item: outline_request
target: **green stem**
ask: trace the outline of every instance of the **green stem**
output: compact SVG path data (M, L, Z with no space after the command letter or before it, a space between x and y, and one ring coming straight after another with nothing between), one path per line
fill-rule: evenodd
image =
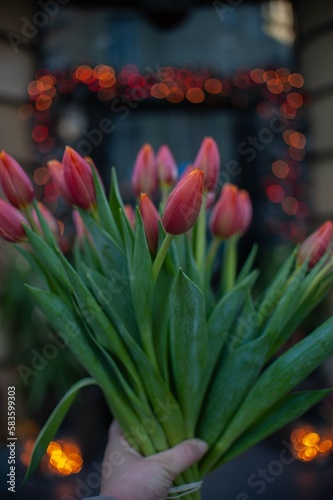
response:
M238 235L234 235L225 241L225 251L223 259L223 265L221 271L221 279L220 283L221 287L221 294L226 293L231 290L234 285L236 276L237 264L237 253Z
M206 247L206 212L205 207L206 199L206 195L204 194L201 208L199 216L197 223L196 240L195 245L195 252L197 265L199 270L203 270L204 259Z
M205 289L206 291L208 287L210 282L212 270L213 266L219 246L222 240L215 236L211 242L207 255L206 260L204 271L204 277Z
M164 209L166 201L168 197L170 191L170 187L167 185L161 185L161 195L160 208L160 212L162 213Z
M33 216L32 210L32 206L30 206L26 209L25 214L29 223L34 232L41 234L40 228L38 226Z
M161 246L153 264L152 273L153 271L153 278L156 283L156 281L162 266L167 254L169 248L173 240L174 236L168 233L167 233L163 242Z

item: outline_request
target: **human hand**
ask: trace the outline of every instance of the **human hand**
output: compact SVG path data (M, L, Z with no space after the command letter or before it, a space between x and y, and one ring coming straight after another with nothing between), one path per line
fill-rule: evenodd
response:
M118 423L114 420L109 431L109 438L103 461L102 472L101 495L110 496L120 500L164 500L176 476L201 459L208 449L208 445L203 441L196 439L187 440L170 449L145 458L131 447L123 437Z

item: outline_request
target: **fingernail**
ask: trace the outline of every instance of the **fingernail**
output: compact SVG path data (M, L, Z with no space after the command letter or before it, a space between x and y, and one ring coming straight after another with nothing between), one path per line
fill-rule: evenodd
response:
M199 451L203 454L205 454L208 450L209 446L208 445L205 441L197 439L194 439L195 443Z

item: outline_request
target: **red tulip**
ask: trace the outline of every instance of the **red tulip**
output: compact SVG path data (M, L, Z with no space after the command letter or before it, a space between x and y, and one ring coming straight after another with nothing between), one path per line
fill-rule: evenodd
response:
M132 228L134 229L135 225L135 214L134 210L132 206L128 204L125 204L124 206L124 210L128 220Z
M205 172L204 179L204 190L208 192L214 190L217 182L220 168L220 155L219 150L217 144L214 139L210 137L206 137L202 142L201 146L194 162L194 167L202 170Z
M142 217L146 235L147 240L149 248L152 254L155 255L157 251L158 243L158 235L159 231L158 226L158 222L160 219L159 213L152 202L149 198L147 194L142 193L140 197L140 212Z
M161 186L166 186L168 187L174 184L178 176L177 165L170 149L167 145L162 145L159 149L157 153L156 160L158 181Z
M170 194L166 202L162 219L163 225L167 233L174 235L182 234L188 231L195 223L199 215L202 203L203 193L203 179L204 171L197 169L193 169L189 174L182 178L178 184Z
M157 176L156 167L153 148L150 144L145 144L140 150L136 158L136 159L132 176L132 184L135 195L139 197L141 192L145 192L149 195L153 194L157 188Z
M10 242L15 243L21 242L26 240L27 238L23 225L24 224L28 225L28 223L24 216L18 210L8 203L0 199L0 237Z
M50 171L52 180L55 186L61 195L67 203L72 204L72 199L65 182L64 173L64 169L63 165L60 161L54 160L50 160L52 161L48 161L47 165Z
M67 146L63 158L64 174L64 178L69 195L71 200L71 204L86 210L93 208L96 204L96 195L92 171L91 167L87 161L71 148Z
M39 202L38 203L38 207L40 211L51 231L56 238L59 238L60 234L59 226L57 222L57 221L52 213L46 206ZM39 221L38 216L35 210L33 210L33 217L37 225L41 231L42 233L42 229Z
M15 159L3 151L0 154L0 180L4 194L12 205L19 209L26 209L32 202L34 198L34 192L33 187L29 178L25 172Z
M252 219L252 204L248 192L244 190L239 190L236 185L229 184L225 184L221 192L220 197L212 212L210 222L210 227L212 234L221 238L228 238L233 235L244 233L247 229Z
M299 248L297 260L301 264L306 261L307 258L309 258L309 268L312 268L323 256L329 248L333 235L333 223L330 221L326 221L322 226L305 239L302 243Z

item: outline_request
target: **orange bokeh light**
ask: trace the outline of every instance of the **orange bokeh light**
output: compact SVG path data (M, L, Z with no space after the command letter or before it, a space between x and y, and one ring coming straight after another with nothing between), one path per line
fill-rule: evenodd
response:
M197 87L193 87L187 91L186 96L187 100L195 104L197 104L203 102L205 98L204 92L199 88Z
M264 70L259 68L255 68L250 72L250 76L251 78L254 82L259 84L264 82L265 81L264 78L265 72Z
M296 92L291 92L287 97L287 101L290 105L291 106L295 108L300 108L303 104L303 100L302 95Z
M326 437L321 437L319 433L315 432L312 428L307 426L302 428L295 429L291 434L290 438L294 448L294 455L300 460L305 462L309 462L315 458L319 455L324 455L332 451L332 440Z
M208 93L214 94L218 94L221 93L222 89L222 83L217 79L208 79L205 83L204 85L205 89Z
M170 91L169 95L166 98L168 101L174 104L177 104L183 101L185 97L185 95L182 89L178 88L173 89L175 90Z
M294 73L290 75L288 79L291 85L296 88L300 88L303 87L304 83L304 79L302 75L298 73Z
M41 95L37 98L35 106L37 110L42 111L44 111L48 109L52 104L52 97L48 95Z
M270 200L274 203L280 203L282 200L285 194L284 190L281 185L275 184L271 184L273 185L268 186L266 190L267 195Z
M59 441L61 442L51 442L47 449L47 453L50 457L49 462L49 469L54 472L60 473L62 475L68 475L72 473L78 473L82 468L83 461L81 456L81 452L78 446L72 443L66 443Z
M281 179L283 179L287 177L289 173L289 167L287 163L281 160L276 160L272 165L272 170L275 176Z
M153 85L150 92L153 97L158 99L162 99L167 97L169 93L169 89L167 85L164 83L157 83Z
M36 169L33 175L33 179L36 184L41 186L44 185L49 181L50 177L50 171L49 169L44 167L41 167Z
M298 202L294 197L288 196L281 201L282 210L288 215L294 215L297 213L299 206Z

